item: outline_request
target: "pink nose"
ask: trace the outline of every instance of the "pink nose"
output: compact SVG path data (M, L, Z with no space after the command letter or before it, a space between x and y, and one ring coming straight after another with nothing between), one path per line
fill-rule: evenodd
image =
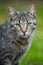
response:
M22 32L26 32L26 28L24 26L22 29Z

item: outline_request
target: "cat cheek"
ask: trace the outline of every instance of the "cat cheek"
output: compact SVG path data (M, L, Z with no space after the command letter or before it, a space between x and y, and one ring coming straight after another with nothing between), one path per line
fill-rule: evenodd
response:
M26 34L26 35L30 35L31 33L31 31L27 31Z
M18 33L21 34L22 34L21 29L20 31L20 27L17 27Z
M19 35L23 35L22 31L19 30L18 33Z

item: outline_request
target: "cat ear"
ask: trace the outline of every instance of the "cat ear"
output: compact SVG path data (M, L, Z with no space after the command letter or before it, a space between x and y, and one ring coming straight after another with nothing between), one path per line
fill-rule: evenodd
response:
M11 7L8 7L8 12L10 17L14 16L12 15L17 15L17 14L16 10Z
M29 13L35 16L36 18L36 9L34 4L32 4L29 9Z

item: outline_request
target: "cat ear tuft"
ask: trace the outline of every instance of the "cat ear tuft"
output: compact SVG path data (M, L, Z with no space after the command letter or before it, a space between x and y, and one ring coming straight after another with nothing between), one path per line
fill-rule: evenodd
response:
M32 4L29 9L29 13L30 13L35 16L36 16L36 9L34 4Z
M17 14L16 10L11 7L8 7L9 16L13 16L11 15Z

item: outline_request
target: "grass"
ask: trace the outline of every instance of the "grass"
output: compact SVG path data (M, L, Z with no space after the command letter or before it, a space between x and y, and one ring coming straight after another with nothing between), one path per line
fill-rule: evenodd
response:
M36 16L37 23L37 27L34 34L31 47L29 51L28 49L28 51L25 55L20 61L20 64L18 65L43 65L43 4L36 4L37 18ZM8 3L8 5L4 6L6 5L3 6L1 3L0 10L0 23L1 25L4 21L5 22L6 19L8 19L8 14L7 9L9 5ZM18 10L27 9L28 5L25 4L25 6L21 5L22 4L18 4L16 5L15 3L16 7L12 4L9 4L12 5L16 10Z

